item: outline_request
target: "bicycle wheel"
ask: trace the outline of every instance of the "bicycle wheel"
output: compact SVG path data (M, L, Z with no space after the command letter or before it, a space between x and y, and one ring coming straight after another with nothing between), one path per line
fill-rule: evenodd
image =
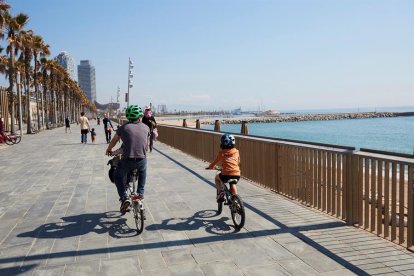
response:
M232 203L230 206L231 213L232 219L236 229L239 230L244 226L245 220L245 213L244 206L242 200L239 195L233 195L232 198Z
M21 140L21 136L17 136L13 138L12 139L13 144L18 144Z
M144 227L144 218L143 209L140 208L140 204L138 202L134 202L133 205L133 213L136 226L137 230L137 234L143 233L142 232Z
M6 139L5 142L7 145L13 145L14 144L12 140L13 139Z

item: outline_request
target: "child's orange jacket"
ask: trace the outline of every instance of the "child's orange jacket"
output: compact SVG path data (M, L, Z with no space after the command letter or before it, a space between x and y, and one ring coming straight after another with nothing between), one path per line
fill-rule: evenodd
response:
M223 175L240 176L240 167L239 169L240 160L239 151L235 148L231 148L233 149L224 149L219 151L215 160L209 165L209 169L213 169L214 168L216 164L221 163L222 167L221 175L222 174Z

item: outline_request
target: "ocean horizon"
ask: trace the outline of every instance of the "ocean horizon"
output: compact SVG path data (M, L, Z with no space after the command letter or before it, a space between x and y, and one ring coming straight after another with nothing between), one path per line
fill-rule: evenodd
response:
M248 123L249 135L255 135L276 138L296 140L306 142L312 142L344 146L354 147L358 150L362 148L408 154L414 154L414 116L406 117L377 118L361 119L354 119L319 121L283 122L273 123ZM295 113L307 113L311 114L324 113L373 112L375 110L337 109L321 109L319 110L306 110L300 111L296 110ZM221 124L221 132L240 133L241 128L241 124ZM414 107L397 107L393 108L377 108L376 112L405 112L414 111ZM202 125L202 129L214 129L214 125Z

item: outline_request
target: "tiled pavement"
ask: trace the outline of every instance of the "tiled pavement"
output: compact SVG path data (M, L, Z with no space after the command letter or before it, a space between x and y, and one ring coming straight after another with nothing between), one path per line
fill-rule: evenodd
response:
M245 202L247 219L245 227L239 232L235 232L228 209L224 209L223 214L216 216L213 184L214 172L204 170L206 163L160 143L156 143L156 150L150 154L145 204L147 212L146 226L143 233L137 236L132 228L132 217L128 214L122 217L118 211L119 205L115 188L107 176L107 161L102 126L97 126L98 135L96 144L81 145L78 127L72 125L73 134L65 134L63 127L34 135L25 135L19 145L0 148L0 275L278 275L380 275L414 275L414 255L404 249L368 233L345 225L340 221L274 194L245 180L239 182L239 191Z

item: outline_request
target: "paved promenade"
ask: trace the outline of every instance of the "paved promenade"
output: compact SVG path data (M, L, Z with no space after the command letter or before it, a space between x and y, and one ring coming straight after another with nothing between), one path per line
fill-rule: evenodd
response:
M108 168L106 164L109 158L103 155L106 147L102 126L95 126L98 135L96 144L80 144L79 128L72 124L72 134L64 134L64 127L33 135L25 135L20 144L12 146L0 146L0 275L267 275L414 275L414 254L364 231L344 225L341 221L274 194L245 180L241 180L238 187L245 202L247 219L245 227L239 232L235 232L228 208L224 208L222 214L217 216L213 181L215 172L205 170L207 163L195 159L163 144L156 143L156 149L148 157L149 163L145 202L147 217L144 232L138 236L128 227L133 225L131 215L120 216L118 199L115 188L107 176Z

